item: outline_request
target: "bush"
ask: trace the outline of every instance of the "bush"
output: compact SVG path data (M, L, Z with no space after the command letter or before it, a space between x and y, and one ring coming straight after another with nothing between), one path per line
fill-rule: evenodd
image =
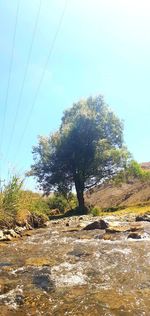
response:
M74 209L77 205L77 200L76 196L72 193L69 193L68 196L65 197L64 195L57 193L56 193L52 195L54 196L49 197L47 201L47 203L49 207L50 210L57 209L61 212L64 213L69 210L72 209Z
M131 160L127 167L123 170L120 171L117 176L112 179L112 181L115 185L119 185L123 183L128 183L132 181L139 180L143 182L149 182L150 180L150 171L143 170L140 165L136 161L132 160Z
M6 186L5 186L2 199L2 206L3 210L7 212L7 211L12 212L17 212L18 208L19 197L21 188L23 183L18 177L14 176L12 178Z
M92 207L90 211L91 212L93 216L99 216L99 212L100 212L99 208L95 206L96 207Z
M17 177L13 176L7 185L6 185L2 194L0 194L0 227L7 227L5 226L12 227L17 223L22 226L24 225L32 219L40 222L44 222L48 219L47 215L49 208L46 200L42 196L37 193L34 193L30 191L25 191L22 189L23 185L23 181Z

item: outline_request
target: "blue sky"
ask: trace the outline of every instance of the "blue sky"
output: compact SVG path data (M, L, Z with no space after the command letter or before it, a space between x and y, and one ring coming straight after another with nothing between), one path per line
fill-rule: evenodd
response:
M91 95L103 94L106 101L119 117L124 120L124 138L126 144L136 160L140 162L145 161L150 161L150 148L149 144L150 128L150 98L149 93L150 71L150 0L68 0L66 12L50 59L45 72L44 78L38 92L35 105L29 122L28 118L50 48L65 4L65 0L42 0L40 13L32 49L22 96L16 122L15 117L18 105L18 100L28 58L34 26L40 0L20 0L11 74L10 78L7 103L6 98L15 21L18 0L1 0L0 5L0 108L1 156L1 177L7 179L9 173L17 171L21 174L30 168L32 161L32 146L37 143L37 135L46 135L58 129L63 111L81 98L85 98ZM35 188L35 182L30 179L26 184L28 188ZM4 124L5 109L6 105L6 119Z

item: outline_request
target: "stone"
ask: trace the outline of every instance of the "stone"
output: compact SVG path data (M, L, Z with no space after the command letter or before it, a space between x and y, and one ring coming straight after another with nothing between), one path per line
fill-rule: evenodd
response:
M7 235L5 235L5 241L11 241L12 240L12 236L9 234Z
M40 270L42 271L36 273L33 278L33 283L36 287L45 291L48 292L54 291L55 287L54 281L51 279L51 275L50 271L46 270L42 269L44 270Z
M87 225L87 226L82 229L84 230L89 230L100 229L104 229L108 228L109 224L105 221L103 220L99 220L101 221L96 221L92 223Z
M128 240L129 238L136 239L141 239L142 237L140 234L136 232L133 232L128 235Z
M109 233L117 233L126 232L130 231L130 227L128 226L111 226L108 228L106 228L106 232Z
M60 210L58 209L54 209L50 211L50 216L56 216L61 214Z
M0 230L0 240L3 240L4 236L3 232L4 231Z
M138 221L146 221L150 222L150 215L144 214L145 215L141 215L137 216L135 220Z
M36 258L30 258L26 259L25 264L31 266L36 266L40 267L45 266L51 266L55 264L55 260L47 258L42 258L38 257Z
M11 228L8 232L8 235L13 236L11 237L16 238L20 236L12 229Z

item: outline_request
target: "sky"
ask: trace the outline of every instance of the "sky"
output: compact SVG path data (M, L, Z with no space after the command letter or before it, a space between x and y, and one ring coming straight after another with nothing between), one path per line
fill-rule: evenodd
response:
M37 144L37 135L46 135L58 130L64 110L80 99L99 94L103 95L106 102L124 123L124 141L134 158L139 162L150 161L150 143L149 139L150 133L150 96L149 92L150 72L150 0L67 0L12 0L0 0L0 7L0 134L0 179L7 181L11 173L17 173L21 175L28 171L33 162L32 147ZM26 188L36 190L36 182L32 179L27 179Z

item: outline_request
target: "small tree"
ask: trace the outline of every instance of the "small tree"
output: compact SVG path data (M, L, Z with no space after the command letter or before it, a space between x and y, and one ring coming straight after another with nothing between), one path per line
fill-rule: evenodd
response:
M33 151L34 157L34 164L32 165L31 174L37 177L39 185L48 195L50 191L56 190L60 192L70 192L75 185L79 207L83 210L85 210L84 198L84 191L101 182L114 176L126 164L126 160L128 155L126 150L123 146L123 124L104 102L102 96L94 98L91 97L86 100L82 100L72 106L72 108L66 111L63 116L61 126L57 132L46 138L40 136L38 146L34 147Z

